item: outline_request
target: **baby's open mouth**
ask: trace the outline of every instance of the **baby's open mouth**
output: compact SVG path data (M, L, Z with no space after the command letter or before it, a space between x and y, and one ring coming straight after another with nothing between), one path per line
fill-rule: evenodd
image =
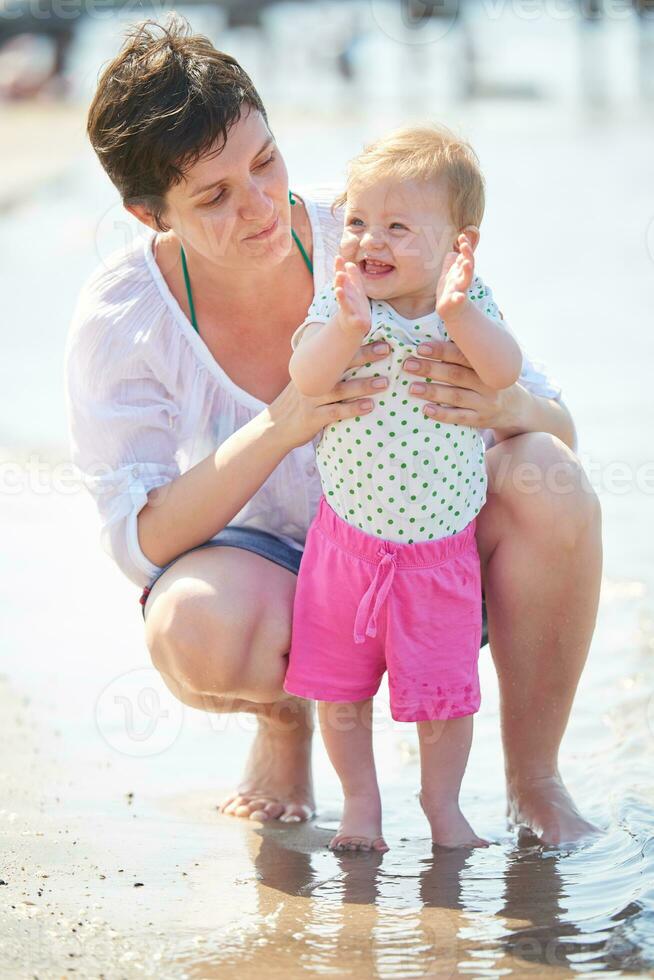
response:
M369 258L364 258L359 264L360 269L363 274L371 278L380 278L393 272L395 267L393 265Z

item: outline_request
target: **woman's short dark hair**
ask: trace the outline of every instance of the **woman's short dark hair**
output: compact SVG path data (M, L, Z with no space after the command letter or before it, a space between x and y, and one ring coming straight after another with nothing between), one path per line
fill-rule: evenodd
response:
M220 139L219 148L225 144L229 129L241 116L244 108L258 110L267 122L264 106L249 76L233 57L216 49L207 37L193 33L187 21L173 13L163 25L149 19L130 28L121 51L103 70L88 114L87 131L91 143L104 169L120 193L124 204L145 204L163 231L161 215L167 190L183 179L185 171Z

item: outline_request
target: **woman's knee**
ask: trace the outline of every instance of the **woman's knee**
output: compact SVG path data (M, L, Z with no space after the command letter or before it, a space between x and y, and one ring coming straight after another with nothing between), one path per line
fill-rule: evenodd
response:
M509 510L512 521L522 525L559 547L575 548L582 536L589 534L601 535L601 509L599 501L577 456L566 444L550 433L532 432L513 437L493 447L488 453L489 497Z
M233 681L234 661L239 662L239 650L244 644L243 623L236 623L229 610L218 599L207 584L197 580L190 582L180 578L172 583L159 595L148 614L145 627L146 642L154 665L162 673L173 679L174 683L194 692L228 693L227 688Z
M242 697L263 702L280 687L284 674L282 662L290 643L290 609L271 608L265 603L254 603L249 593L239 603L231 589L220 596L210 584L199 580L178 579L162 592L146 621L146 642L154 665L191 695Z

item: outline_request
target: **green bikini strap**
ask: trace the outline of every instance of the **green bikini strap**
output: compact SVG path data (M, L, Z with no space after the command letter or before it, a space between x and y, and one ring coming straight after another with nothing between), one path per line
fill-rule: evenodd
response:
M313 275L313 265L301 242L294 229L291 228L292 236L301 254L310 273ZM297 203L291 192L289 190L289 197L290 203L293 207Z
M192 325L199 335L199 332L192 293L186 257L184 247L180 246L182 266L188 301Z
M199 330L196 315L192 292L185 251L182 245L180 245L180 252L184 279L187 295L191 322L194 329L199 335ZM313 275L313 265L301 242L294 229L291 229L293 238L305 262L310 273ZM290 204L294 206L297 202L289 190L289 198Z

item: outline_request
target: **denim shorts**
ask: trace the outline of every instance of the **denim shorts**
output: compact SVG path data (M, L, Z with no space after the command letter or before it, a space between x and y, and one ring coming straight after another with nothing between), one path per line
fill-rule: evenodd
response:
M216 537L181 554L161 568L157 574L143 590L139 600L145 619L145 606L148 596L157 580L177 561L185 555L201 548L224 546L238 547L266 558L297 575L303 552L294 548L271 533L255 528L228 526L220 531ZM482 632L480 648L488 643L486 606L484 596L482 591Z
M167 570L177 561L185 555L202 548L225 546L237 547L261 555L297 575L303 551L294 548L271 533L254 528L232 526L228 525L220 531L216 537L204 543L181 554L161 568L157 574L151 581L148 587L144 588L140 598L144 619L145 617L145 605L149 594L157 580Z

